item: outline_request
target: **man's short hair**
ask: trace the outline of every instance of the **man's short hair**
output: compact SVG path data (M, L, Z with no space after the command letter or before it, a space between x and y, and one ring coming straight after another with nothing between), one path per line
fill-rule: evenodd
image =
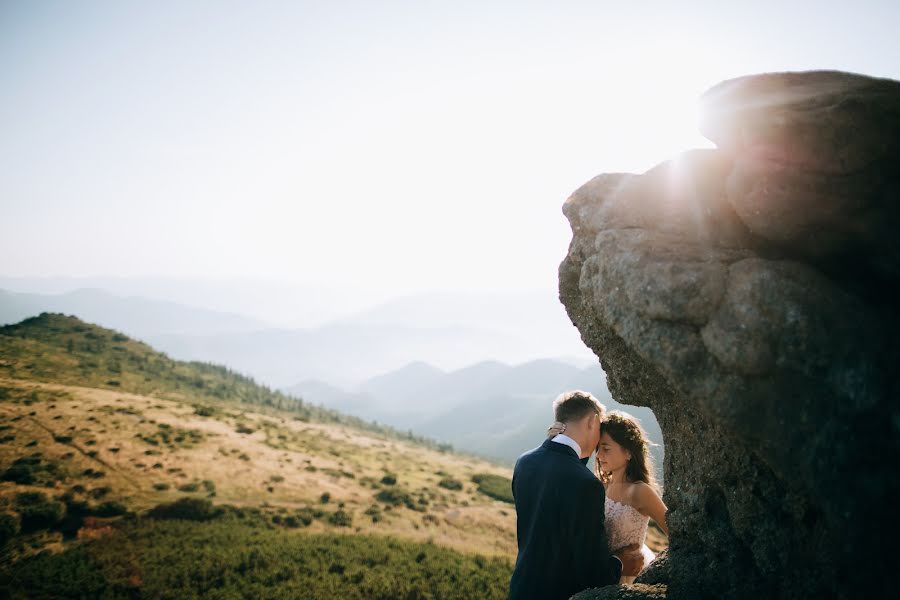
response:
M605 413L605 407L594 396L587 392L579 390L574 390L560 394L553 402L554 417L556 421L563 423L572 423L580 420L590 413L597 413L602 420Z

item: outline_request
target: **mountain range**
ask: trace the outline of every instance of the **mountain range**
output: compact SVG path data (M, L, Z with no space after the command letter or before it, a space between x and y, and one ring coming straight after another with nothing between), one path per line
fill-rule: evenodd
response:
M226 364L273 386L282 387L313 378L345 389L414 361L424 361L444 369L458 369L480 361L496 360L512 364L553 356L577 364L589 364L594 357L585 349L553 292L491 293L430 293L394 299L343 317L304 328L284 327L243 315L138 296L122 296L102 290L84 289L55 294L0 292L0 324L14 322L45 311L65 313L130 334L179 359ZM298 315L306 309L297 304Z
M566 390L581 389L592 393L610 410L623 410L638 418L654 444L652 454L660 468L663 454L661 429L649 408L622 405L613 400L606 387L604 373L598 365L582 368L560 361L543 359L512 366L495 361L485 361L460 369L447 372L420 361L411 363L395 371L372 378L350 391L320 381L308 380L286 388L286 392L301 396L309 401L402 429L409 429L466 450L510 462L523 452L539 444L552 419L551 403L558 394Z

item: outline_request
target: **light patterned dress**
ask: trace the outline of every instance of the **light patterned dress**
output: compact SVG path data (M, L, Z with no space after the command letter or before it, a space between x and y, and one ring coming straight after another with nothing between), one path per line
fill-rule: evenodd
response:
M646 546L645 542L649 521L649 517L643 515L632 506L615 501L607 496L605 500L605 526L611 552L615 553L625 551L638 552L643 555L643 567L645 567L655 558L655 554ZM624 571L619 583L632 583L638 573L626 574Z

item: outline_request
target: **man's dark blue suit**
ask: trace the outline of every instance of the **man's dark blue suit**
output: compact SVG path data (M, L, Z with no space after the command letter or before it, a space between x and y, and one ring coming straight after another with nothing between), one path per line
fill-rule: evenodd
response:
M547 439L541 446L522 455L516 462L512 484L517 516L518 554L510 585L509 600L563 600L585 589L618 583L621 563L610 554L604 527L605 492L602 484L584 465L571 447Z

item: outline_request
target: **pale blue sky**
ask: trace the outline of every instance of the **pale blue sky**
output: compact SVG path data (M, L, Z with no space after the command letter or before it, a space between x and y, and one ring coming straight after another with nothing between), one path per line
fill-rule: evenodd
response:
M449 2L219 2L45 2L0 0L0 276L98 276L257 277L308 283L348 282L406 292L428 289L551 288L571 234L559 208L570 192L599 172L642 171L684 149L706 143L696 134L694 101L701 92L722 79L762 71L834 68L900 79L900 2L747 2L741 9L731 2Z

